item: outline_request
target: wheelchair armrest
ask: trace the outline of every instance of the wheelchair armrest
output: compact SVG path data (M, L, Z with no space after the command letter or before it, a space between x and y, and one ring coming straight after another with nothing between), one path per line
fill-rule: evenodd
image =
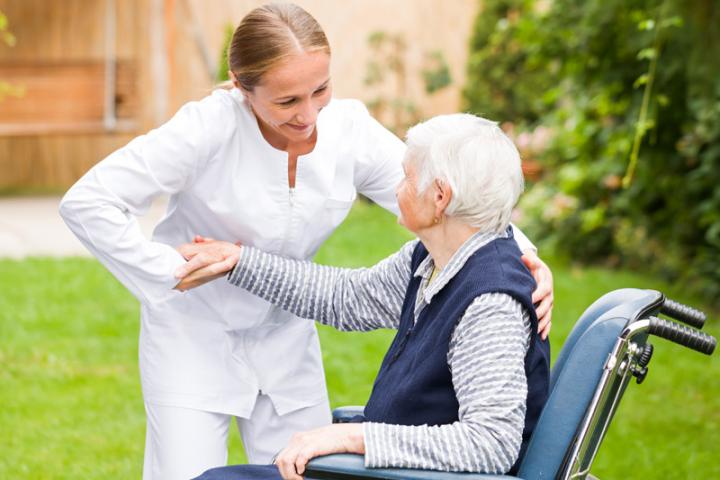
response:
M333 410L332 415L333 419L333 423L349 423L354 417L364 415L364 406L345 406L343 407L339 407Z
M324 479L343 480L366 479L372 478L377 479L396 480L482 480L505 479L517 479L518 477L500 475L469 473L455 473L436 471L394 468L382 469L369 469L364 466L364 456L354 454L335 454L315 458L309 462L304 475L306 479L319 480Z

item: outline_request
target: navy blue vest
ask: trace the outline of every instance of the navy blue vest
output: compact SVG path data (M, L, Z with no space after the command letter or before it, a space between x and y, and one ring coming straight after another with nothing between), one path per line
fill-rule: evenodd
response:
M527 408L520 456L512 471L518 466L548 395L550 354L548 341L542 341L537 333L537 320L531 298L535 285L534 279L520 259L521 254L513 238L499 238L478 249L467 261L460 271L438 292L420 314L417 323L413 321L416 298L422 278L413 276L407 288L398 331L383 361L364 412L364 420L383 423L406 425L444 425L458 421L459 406L447 361L447 356L452 333L466 310L475 298L486 293L506 293L518 301L530 312L532 337L525 359L525 368L528 384ZM413 274L428 253L420 242L412 254L411 267Z

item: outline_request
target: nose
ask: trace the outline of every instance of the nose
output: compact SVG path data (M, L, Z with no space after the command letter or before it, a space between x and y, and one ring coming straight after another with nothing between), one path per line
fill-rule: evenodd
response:
M319 110L315 106L312 101L307 101L302 103L296 115L297 122L306 125L313 124L316 122Z

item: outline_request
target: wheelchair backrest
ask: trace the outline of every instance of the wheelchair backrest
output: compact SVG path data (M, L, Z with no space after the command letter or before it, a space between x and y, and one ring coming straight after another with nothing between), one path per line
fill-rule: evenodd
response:
M621 289L606 294L591 305L578 320L563 346L551 372L550 393L520 467L519 474L520 478L545 479L556 478L595 392L602 375L604 365L618 338L629 321L638 310L644 308L658 296L658 292L636 289Z

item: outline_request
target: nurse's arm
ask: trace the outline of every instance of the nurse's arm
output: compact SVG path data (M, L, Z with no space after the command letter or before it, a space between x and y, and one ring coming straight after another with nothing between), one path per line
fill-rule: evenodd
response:
M341 330L353 330L364 331L381 328L397 328L407 285L411 277L410 266L411 255L417 241L410 241L401 250L369 268L351 269L325 266L266 253L254 248L243 246L239 261L228 277L228 281L302 318L313 319Z
M158 195L171 195L180 191L190 182L199 165L207 160L214 145L222 141L223 129L216 127L222 117L221 106L215 101L207 99L201 102L192 102L186 105L168 122L145 135L140 136L113 153L89 170L64 196L59 207L60 214L68 226L89 251L133 294L144 304L156 304L180 293L172 290L177 281L172 272L186 261L172 246L147 239L141 230L136 218L145 214Z

